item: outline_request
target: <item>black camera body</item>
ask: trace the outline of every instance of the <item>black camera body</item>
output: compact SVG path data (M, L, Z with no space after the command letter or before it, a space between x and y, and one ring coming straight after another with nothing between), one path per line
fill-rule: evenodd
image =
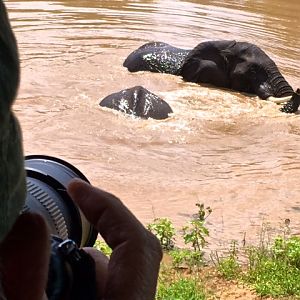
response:
M90 300L96 300L97 295L95 269L95 261L86 253L83 250L79 249L74 241L69 239L63 240L56 236L51 236L51 252L47 286L46 293L49 300L63 300L67 299L74 300L81 300L85 299Z
M80 248L87 246L93 246L97 236L97 232L70 198L67 192L67 186L72 179L77 178L89 182L85 176L75 167L63 160L54 157L41 155L25 156L25 168L27 175L27 196L23 212L30 211L42 215L48 224L51 232L51 253L47 288L46 292L49 300L55 300L70 299L74 300L91 299L96 299L95 268L93 259Z

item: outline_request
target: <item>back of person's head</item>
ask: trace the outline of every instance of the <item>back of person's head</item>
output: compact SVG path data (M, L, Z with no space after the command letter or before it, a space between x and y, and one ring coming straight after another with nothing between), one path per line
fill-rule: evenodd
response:
M4 3L0 0L0 242L2 241L14 223L21 210L25 200L26 188L21 133L18 122L12 112L12 105L18 91L20 72L18 50L16 40L10 24Z

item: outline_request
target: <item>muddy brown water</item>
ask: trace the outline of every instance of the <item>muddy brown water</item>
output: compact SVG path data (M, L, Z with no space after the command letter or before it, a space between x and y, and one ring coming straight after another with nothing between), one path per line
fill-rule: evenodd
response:
M257 241L261 223L269 222L278 229L287 217L291 220L291 227L294 234L300 233L300 115L279 113L277 105L233 92L183 82L181 78L169 75L143 72L132 74L122 67L123 61L130 52L148 41L163 41L182 48L191 48L202 41L216 39L233 39L255 43L268 53L276 62L285 77L294 88L300 86L299 76L300 48L300 0L210 1L147 0L113 1L64 0L60 1L5 1L18 40L21 59L22 75L20 91L14 108L22 124L25 154L48 154L67 160L77 167L96 185L119 196L145 225L157 217L169 217L178 229L188 221L196 210L195 202L202 202L214 210L207 222L210 232L209 249L224 247L232 240L243 241L245 234L247 243ZM142 85L163 98L172 106L174 113L168 120L162 121L134 119L98 106L99 101L109 94L136 85Z

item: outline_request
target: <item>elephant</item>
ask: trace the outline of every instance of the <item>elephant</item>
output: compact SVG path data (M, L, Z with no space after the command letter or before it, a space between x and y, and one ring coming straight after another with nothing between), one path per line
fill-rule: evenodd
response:
M190 50L186 50L174 47L165 43L157 42L148 43L142 46L130 54L123 64L130 72L144 71L161 72L181 76L184 81L208 84L219 87L256 95L265 100L270 100L279 103L287 102L280 110L287 113L292 113L297 111L300 103L299 89L295 92L280 72L274 61L262 50L255 45L247 42L238 42L234 40L219 40L217 41L208 41L200 43L194 48Z
M105 107L117 110L131 115L145 119L151 118L159 120L168 118L168 115L173 112L169 104L156 95L151 92L145 88L141 86L134 86L134 87L126 89L120 91L107 96L98 104L102 107Z

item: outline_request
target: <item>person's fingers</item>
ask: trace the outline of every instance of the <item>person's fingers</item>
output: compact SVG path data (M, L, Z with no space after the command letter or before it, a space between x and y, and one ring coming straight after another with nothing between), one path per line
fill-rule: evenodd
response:
M160 244L156 237L148 231L122 203L118 198L108 193L94 187L80 180L73 180L68 187L68 192L73 200L80 208L87 218L95 227L113 250L108 268L108 275L105 290L104 299L118 300L116 299L147 300L154 299L160 262L162 255Z
M122 203L120 200L113 195L92 186L81 180L73 180L68 187L68 192L73 200L80 208L87 218L95 227L105 239L106 241L112 249L121 243L126 240L137 239L143 236L139 234L131 234L134 233L144 233L144 228L140 222L135 217Z
M108 257L101 252L94 248L90 247L86 247L82 249L87 253L94 259L95 263L96 282L97 286L97 293L99 297L100 300L104 294L107 277L108 271L108 264L109 262Z
M19 217L9 233L0 245L1 269L1 280L6 297L10 300L42 300L47 282L48 273L50 244L48 226L39 214L25 213L19 216Z

